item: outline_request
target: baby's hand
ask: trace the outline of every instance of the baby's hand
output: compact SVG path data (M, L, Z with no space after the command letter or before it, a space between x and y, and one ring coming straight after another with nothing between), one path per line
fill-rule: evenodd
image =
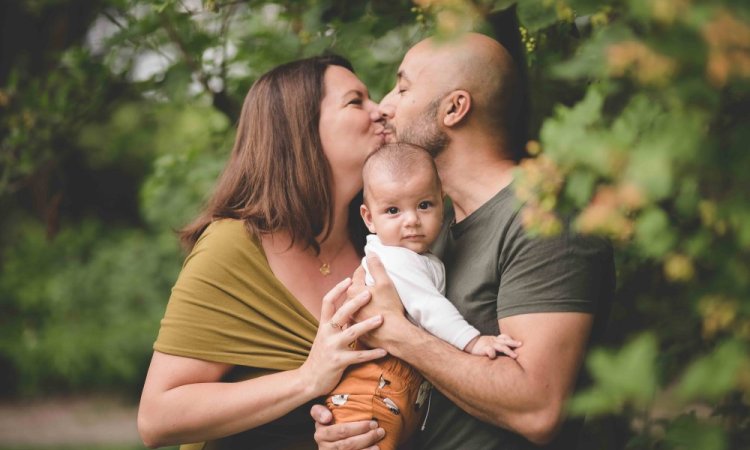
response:
M498 352L506 355L514 359L519 355L512 349L522 346L522 342L513 339L509 335L502 334L498 336L479 336L470 341L464 349L467 352L476 355L487 355L491 360L495 358Z

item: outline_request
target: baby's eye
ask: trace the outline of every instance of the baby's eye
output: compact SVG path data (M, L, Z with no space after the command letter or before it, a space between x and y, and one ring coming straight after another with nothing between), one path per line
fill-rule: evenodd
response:
M423 209L427 209L433 206L433 203L430 201L423 201L418 204L418 209L425 210Z
M386 213L390 215L394 215L398 213L399 211L400 210L396 207L390 207L386 209Z

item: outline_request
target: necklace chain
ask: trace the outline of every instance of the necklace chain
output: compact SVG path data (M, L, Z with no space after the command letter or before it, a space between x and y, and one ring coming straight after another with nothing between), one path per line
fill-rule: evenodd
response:
M330 275L331 271L331 264L340 254L343 250L346 245L346 240L329 260L328 262L323 261L320 257L320 255L315 256L321 264L319 268L320 273L324 276Z

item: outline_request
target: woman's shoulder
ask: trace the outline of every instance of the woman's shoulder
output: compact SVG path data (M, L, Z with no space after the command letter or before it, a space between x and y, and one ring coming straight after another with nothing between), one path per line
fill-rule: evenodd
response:
M235 246L239 243L247 243L257 247L258 245L257 241L250 233L245 225L244 221L238 219L225 218L215 220L208 225L196 242L196 247L201 244L205 245L206 242L224 244Z
M207 254L214 258L226 260L232 260L238 258L247 259L264 258L261 248L258 241L249 231L242 220L234 219L219 219L211 222L198 239L192 251L190 256L194 256L198 254Z

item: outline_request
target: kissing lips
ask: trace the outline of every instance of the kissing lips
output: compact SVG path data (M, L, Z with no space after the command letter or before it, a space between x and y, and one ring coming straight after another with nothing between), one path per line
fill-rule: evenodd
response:
M382 135L383 137L384 142L395 142L396 140L395 130L393 126L387 123L383 125L383 128L378 134Z

